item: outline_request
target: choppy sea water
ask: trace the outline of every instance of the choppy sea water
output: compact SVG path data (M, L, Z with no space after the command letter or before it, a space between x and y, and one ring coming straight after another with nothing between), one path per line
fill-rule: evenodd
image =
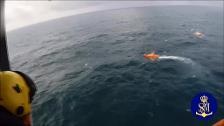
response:
M155 7L134 8L106 11L97 12L68 17L34 25L13 31L8 33L9 51L13 69L22 71L30 75L37 84L38 90L33 103L33 118L34 126L161 126L165 125L170 126L209 126L218 120L224 117L223 113L224 109L224 76L223 13L223 8L195 6L159 6ZM216 98L218 102L218 110L213 119L209 121L199 121L190 113L190 103L195 94L203 91L207 91L213 94ZM155 51L162 56L158 61L154 62L144 59L143 54ZM201 32L205 35L200 39L193 34L195 32Z

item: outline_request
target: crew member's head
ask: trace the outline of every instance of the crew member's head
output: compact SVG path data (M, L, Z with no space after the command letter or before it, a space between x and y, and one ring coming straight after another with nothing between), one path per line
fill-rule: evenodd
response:
M0 126L30 126L31 124L31 103L34 95L36 91L36 87L33 81L25 74L21 72L17 71L1 71L0 74Z

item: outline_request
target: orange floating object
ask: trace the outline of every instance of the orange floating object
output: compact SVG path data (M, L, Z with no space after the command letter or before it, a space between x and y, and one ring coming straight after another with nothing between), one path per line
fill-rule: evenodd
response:
M144 56L145 58L150 60L153 61L157 60L160 56L161 55L155 54L154 50L152 53L148 54L144 54Z
M212 126L224 126L224 119L223 119L219 121Z

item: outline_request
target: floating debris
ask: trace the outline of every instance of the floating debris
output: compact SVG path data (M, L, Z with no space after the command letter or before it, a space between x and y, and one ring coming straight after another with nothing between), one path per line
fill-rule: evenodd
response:
M195 32L193 33L196 37L201 38L203 38L205 35L203 33L199 32Z

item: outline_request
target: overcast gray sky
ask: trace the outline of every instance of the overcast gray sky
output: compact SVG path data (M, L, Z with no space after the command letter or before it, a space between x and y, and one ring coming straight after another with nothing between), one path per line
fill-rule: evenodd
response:
M79 14L103 10L118 9L118 8L139 7L145 6L166 5L198 5L213 6L222 7L223 5L223 1L208 2L204 1L196 1L192 2L186 1L6 1L6 30L9 31L21 27L45 21L62 17Z

